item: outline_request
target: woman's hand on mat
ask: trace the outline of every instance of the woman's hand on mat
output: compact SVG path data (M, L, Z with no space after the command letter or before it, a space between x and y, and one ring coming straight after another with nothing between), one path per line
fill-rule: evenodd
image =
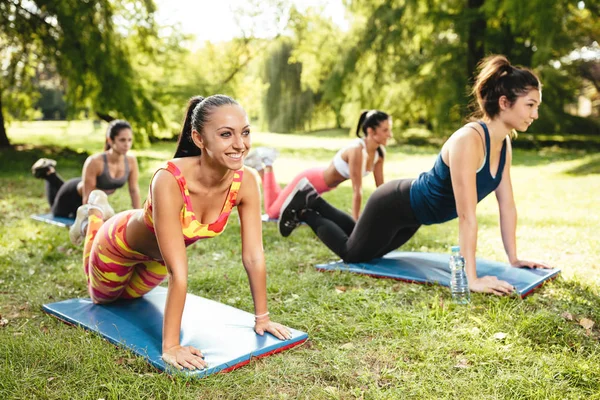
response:
M265 332L269 332L280 340L284 340L291 339L292 336L290 330L286 327L278 323L270 321L270 319L266 318L264 319L260 319L256 321L254 329L256 333L262 336Z
M471 291L475 292L486 293L490 293L498 295L509 295L514 292L515 289L512 285L505 281L501 280L494 276L483 276L475 279L469 280L469 287Z
M162 360L182 371L185 368L192 370L199 369L203 369L207 367L207 363L204 361L204 357L201 352L201 351L191 346L185 346L177 345L170 348L162 354Z
M519 268L524 267L540 269L551 269L552 267L547 264L543 262L535 261L521 260L517 260L513 262L511 262L511 266L514 267Z

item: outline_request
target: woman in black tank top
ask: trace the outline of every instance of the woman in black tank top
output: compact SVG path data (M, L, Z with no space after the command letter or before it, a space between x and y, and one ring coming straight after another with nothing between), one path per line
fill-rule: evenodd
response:
M109 194L128 183L133 208L141 208L141 200L138 182L138 165L135 156L127 154L132 145L133 135L130 124L122 120L114 120L109 123L106 135L105 151L88 157L83 166L82 177L73 178L65 182L55 169L56 161L44 158L38 160L32 167L32 174L37 178L44 179L47 199L53 215L57 217L74 218L78 207L87 203L87 199L92 190L99 189Z

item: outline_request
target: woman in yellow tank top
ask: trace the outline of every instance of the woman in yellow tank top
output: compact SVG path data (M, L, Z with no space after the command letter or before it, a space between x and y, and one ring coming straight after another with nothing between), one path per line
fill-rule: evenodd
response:
M237 206L242 227L242 261L248 275L254 303L256 333L270 332L281 340L291 338L290 330L270 320L267 307L265 258L263 252L259 189L254 174L244 174L243 160L251 145L249 123L246 113L236 101L224 95L215 95L207 98L195 97L190 100L175 157L157 170L151 181L148 198L142 209L130 210L114 215L103 191L95 191L91 193L87 204L78 209L76 221L70 232L72 241L76 242L84 235L84 268L88 281L88 291L94 303L105 303L120 299L130 299L140 297L158 285L168 276L168 291L164 314L162 346L163 360L178 368L198 369L206 367L200 349L180 345L181 320L186 297L188 264L185 247L198 240L217 236L224 230L232 208Z

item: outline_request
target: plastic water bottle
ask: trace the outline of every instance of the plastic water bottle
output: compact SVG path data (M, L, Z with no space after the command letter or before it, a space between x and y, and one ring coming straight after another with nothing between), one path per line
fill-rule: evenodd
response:
M451 272L450 286L453 301L458 304L466 304L470 302L470 292L465 267L465 260L460 254L460 246L452 246L452 254L450 258L449 265Z

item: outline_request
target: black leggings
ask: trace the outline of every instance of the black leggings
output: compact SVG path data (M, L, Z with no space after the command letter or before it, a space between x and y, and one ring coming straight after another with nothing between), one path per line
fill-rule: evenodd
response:
M57 217L74 218L78 207L82 205L82 198L77 191L77 187L82 178L74 178L64 182L62 178L56 173L52 173L45 177L46 193L47 199L52 211L52 214Z
M365 262L382 256L406 243L416 232L420 226L413 212L410 202L410 189L413 179L404 179L391 181L380 186L371 196L365 206L364 210L356 223L351 216L333 207L319 196L310 206L310 209L304 211L300 219L308 224L323 243L346 262Z

